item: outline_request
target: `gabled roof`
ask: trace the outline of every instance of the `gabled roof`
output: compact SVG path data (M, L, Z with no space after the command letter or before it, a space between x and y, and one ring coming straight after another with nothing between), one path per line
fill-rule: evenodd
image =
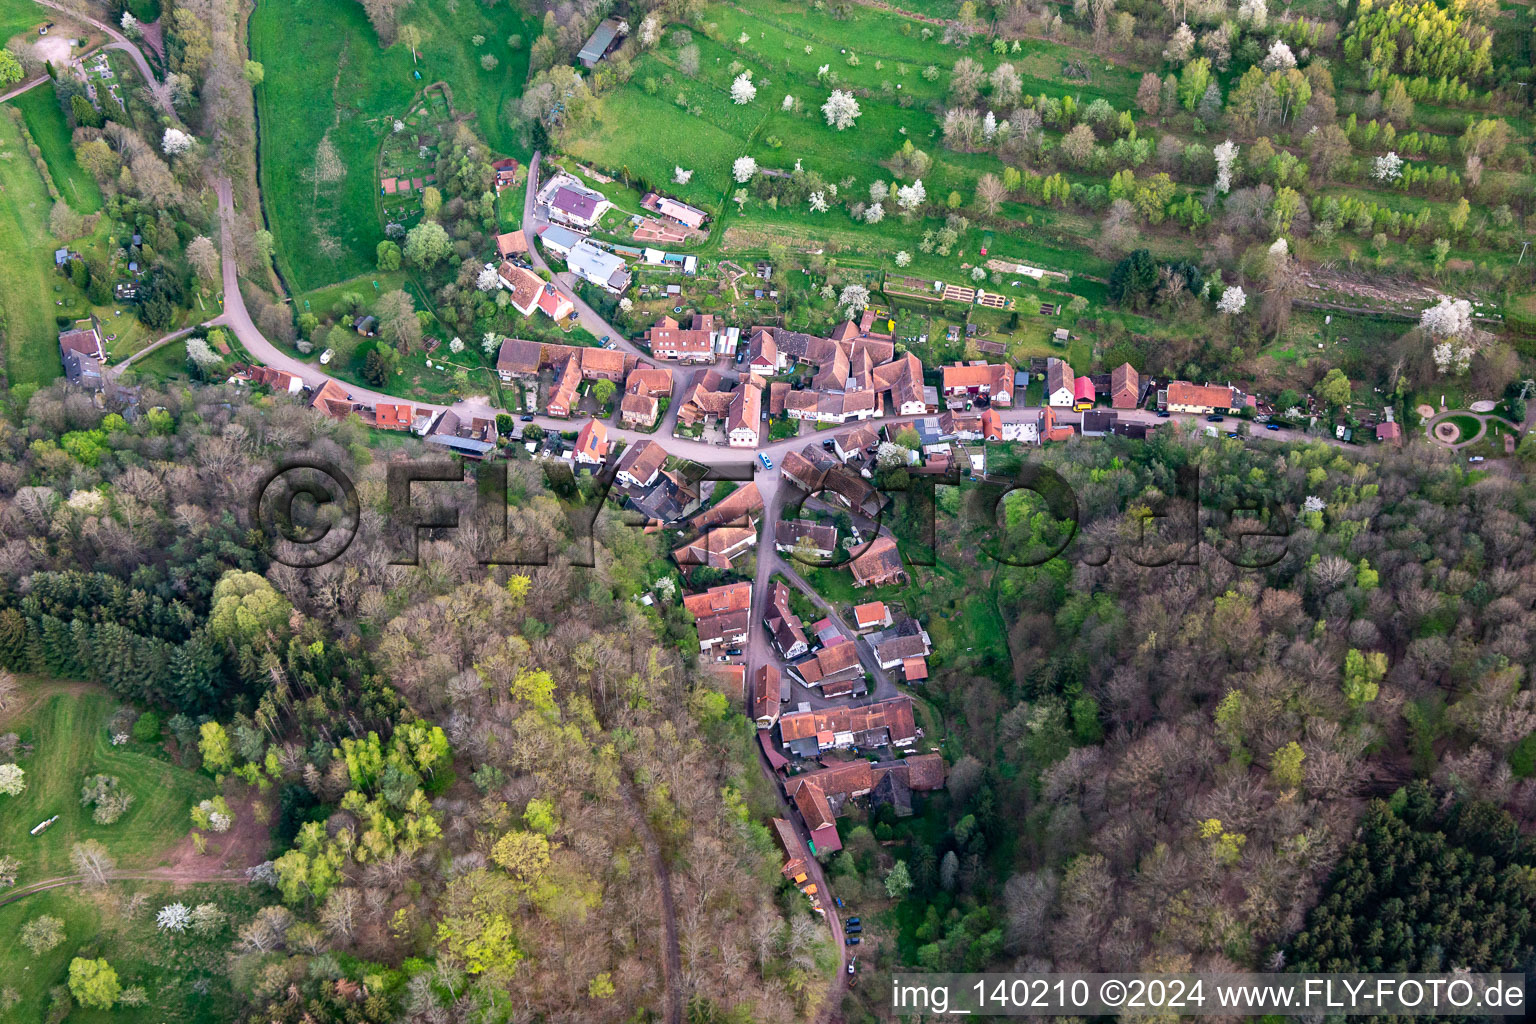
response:
M1139 394L1139 376L1136 370L1128 363L1124 363L1114 369L1111 375L1111 392L1113 396L1120 396L1126 393Z
M506 338L502 343L498 352L497 365L498 371L511 374L536 374L541 364L542 348L539 342L514 338Z
M775 544L795 547L802 538L808 538L815 550L832 551L836 549L837 533L835 526L807 520L781 520L775 523Z
M942 387L946 390L985 388L992 392L1011 391L1013 372L1010 366L999 364L977 363L979 364L956 364L942 367Z
M599 462L606 457L608 447L606 426L593 418L587 422L579 431L576 439L575 452L578 456L583 456Z
M669 368L637 367L629 372L625 382L625 390L632 394L642 394L658 397L671 394L673 379L673 371Z
M539 303L545 283L539 276L532 271L505 260L498 268L498 274L512 293L511 301L513 305L526 315Z
M352 402L346 391L335 380L327 378L319 389L315 391L310 403L310 407L337 419L341 419L352 412Z
M777 666L765 663L753 673L752 694L753 719L771 718L779 708L780 672Z
M626 474L646 483L659 472L667 457L667 453L661 445L651 440L643 440L631 445L624 453L617 466L617 472Z
M1097 395L1092 379L1087 376L1078 376L1074 383L1074 401L1096 401Z
M825 647L810 658L793 666L809 685L816 685L822 680L857 670L862 673L856 645L848 643Z
M1171 381L1167 388L1167 404L1172 405L1217 408L1231 408L1234 401L1234 389L1229 386L1208 385L1197 385L1182 381Z
M625 353L619 350L588 347L581 349L581 365L584 376L610 376L622 379L625 365Z
M1063 388L1073 391L1074 377L1070 365L1063 360L1052 357L1047 359L1046 380L1046 395L1054 394Z
M864 552L850 562L850 567L856 582L862 584L886 580L895 574L903 571L903 566L896 541L888 535L881 535L869 544Z
M752 584L748 582L739 582L712 588L702 593L687 595L683 598L685 608L697 618L705 616L750 609L751 603Z
M734 394L727 413L727 430L748 429L755 431L759 429L761 417L761 389L750 383L743 383Z
M603 196L590 190L569 186L563 186L555 191L549 203L552 207L578 219L587 220L592 219L600 203L604 201Z
M379 403L375 408L375 422L378 427L404 429L410 427L414 421L414 408L411 404Z
M885 622L887 615L886 605L882 602L870 602L854 606L854 612L855 624L862 628L866 626Z
M720 525L746 526L761 514L764 506L761 494L755 481L750 481L728 495L715 505L696 516L691 523L694 527L701 530Z
M741 551L755 544L757 534L755 529L722 526L711 529L695 540L684 543L673 551L673 556L679 565L706 565L716 568L731 568L731 558Z

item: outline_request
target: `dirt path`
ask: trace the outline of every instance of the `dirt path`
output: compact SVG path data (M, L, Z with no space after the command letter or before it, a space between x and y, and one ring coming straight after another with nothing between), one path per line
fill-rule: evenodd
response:
M0 713L0 728L4 728L34 709L45 700L59 694L78 695L89 693L107 693L107 689L99 684L85 681L63 681L36 677L22 676L17 680L23 684L20 692L23 696Z
M246 881L244 871L226 870L191 872L179 867L132 871L112 871L107 876L110 881L162 881L180 885L221 882L229 883ZM85 876L76 874L41 880L15 890L0 898L0 907L16 902L28 896L51 889L85 884Z
M682 1024L683 1008L681 958L677 931L676 914L670 870L647 820L642 806L634 792L632 782L626 778L623 785L624 799L633 817L656 879L662 903L662 920L665 943L663 962L663 974L667 992L667 1024Z

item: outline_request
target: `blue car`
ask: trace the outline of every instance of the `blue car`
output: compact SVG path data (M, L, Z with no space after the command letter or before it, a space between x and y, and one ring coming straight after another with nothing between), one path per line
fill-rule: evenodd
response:
M1282 429L1280 425L1271 423L1266 425L1266 429L1270 431L1278 431Z
M764 453L759 453L758 458L761 464L765 470L773 470L773 464L770 458Z

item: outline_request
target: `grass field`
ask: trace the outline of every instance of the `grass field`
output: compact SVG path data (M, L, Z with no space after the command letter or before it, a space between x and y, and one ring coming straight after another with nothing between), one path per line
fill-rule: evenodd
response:
M203 902L216 902L238 925L255 913L255 891L244 885L198 885L176 889L164 884L118 883L99 895L74 888L47 890L0 908L0 932L14 937L27 922L46 914L64 923L65 941L38 958L12 940L0 945L0 987L14 988L21 1000L1 1021L45 1021L50 988L66 983L69 961L76 955L102 956L114 967L122 987L143 986L149 999L143 1007L118 1005L109 1011L75 1008L67 1019L78 1024L159 1024L172 1020L189 1024L213 1024L229 1020L235 1007L225 963L233 930L205 938L157 931L152 920L158 908L176 900L190 906ZM136 909L129 901L136 894L144 896ZM206 993L198 993L194 986L207 986Z
M423 41L417 64L404 46L382 50L361 6L346 0L268 0L258 5L251 19L252 56L266 66L266 80L256 93L260 118L263 194L277 240L278 261L294 290L305 291L365 273L375 264L375 247L383 237L376 204L379 185L375 167L380 144L396 117L404 117L421 88L441 80L451 87L456 114L473 116L473 124L495 151L526 157L503 112L507 103L519 94L527 73L527 49L538 26L527 23L511 4L414 5L404 19L421 30ZM316 151L327 136L345 170L336 181L316 181ZM500 62L492 72L482 69L479 59L489 53ZM513 35L522 36L519 50L507 44ZM471 39L478 34L486 39L477 49Z
M27 789L17 797L0 797L0 830L7 852L23 860L19 884L72 873L68 854L73 843L92 838L105 844L123 868L156 866L164 852L190 829L189 809L194 801L213 794L213 781L170 764L157 746L131 742L113 747L106 728L118 703L98 688L63 687L42 682L40 700L20 718L5 725L33 749L18 762L26 772ZM91 821L91 809L80 805L80 790L85 778L98 772L117 776L135 799L125 816L113 825L101 826ZM29 829L56 814L60 819L38 837L28 835Z
M94 213L102 207L102 197L96 182L79 164L74 154L69 127L51 86L46 83L22 95L13 101L23 112L28 129L42 152L56 187L70 206L82 213Z
M20 32L33 28L50 19L46 16L54 12L46 12L31 0L0 0L0 41L7 40Z
M29 156L17 125L0 111L0 315L3 319L7 373L12 384L25 383L45 384L61 374L56 340L57 332L51 310L57 308L47 298L59 299L65 288L75 291L54 274L52 254L55 247L47 228L51 203L44 183Z

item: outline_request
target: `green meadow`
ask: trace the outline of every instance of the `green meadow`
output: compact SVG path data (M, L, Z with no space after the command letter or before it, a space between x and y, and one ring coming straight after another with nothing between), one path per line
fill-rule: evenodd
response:
M303 292L365 273L375 265L375 247L383 238L379 209L378 155L382 141L397 117L403 119L424 87L443 81L450 87L456 116L467 117L495 151L527 158L505 115L507 104L519 95L527 74L527 49L538 29L509 4L417 4L407 8L402 22L417 26L423 38L417 61L402 43L382 50L361 6L349 0L262 0L250 20L252 57L265 65L266 77L256 94L260 125L262 191L277 243L278 262L294 291ZM326 139L344 168L338 177L334 166L317 174L317 154ZM479 63L486 54L496 57L498 65L488 72Z
M86 215L101 210L102 197L95 179L80 166L74 153L69 126L50 84L45 83L16 98L13 102L23 113L28 128L41 152L60 195L76 210Z

